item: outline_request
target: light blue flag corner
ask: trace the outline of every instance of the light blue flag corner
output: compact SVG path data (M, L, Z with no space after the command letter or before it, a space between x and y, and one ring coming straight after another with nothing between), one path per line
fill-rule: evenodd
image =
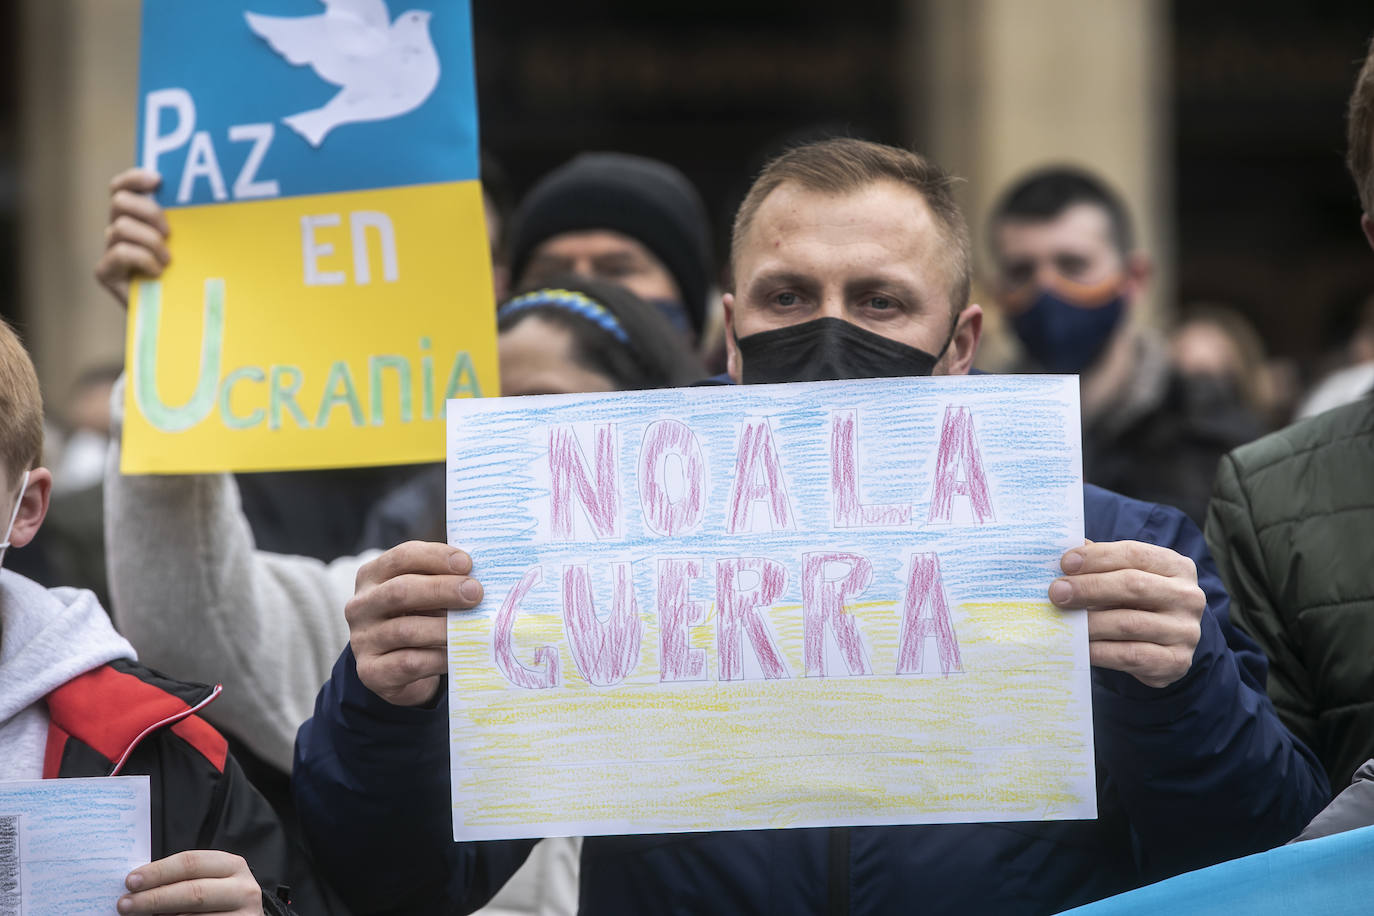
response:
M1374 825L1279 848L1185 874L1145 887L1068 911L1060 916L1156 916L1160 914L1245 914L1249 916L1338 916L1374 913Z

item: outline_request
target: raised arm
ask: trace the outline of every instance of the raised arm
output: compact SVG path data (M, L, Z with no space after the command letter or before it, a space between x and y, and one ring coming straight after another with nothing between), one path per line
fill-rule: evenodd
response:
M207 718L245 742L257 754L284 772L289 768L296 729L311 713L314 698L349 636L342 609L352 592L357 569L374 554L341 558L328 564L309 558L256 551L249 525L240 507L237 487L230 474L122 476L118 467L123 383L113 394L114 440L105 476L105 513L107 560L115 621L146 663L175 677L213 679L225 684L224 695L207 710Z
M125 476L119 473L119 447L123 418L123 381L112 394L113 442L105 477L105 515L107 555L114 618L146 663L176 677L219 680L227 687L222 698L207 711L207 718L241 739L257 754L284 771L289 767L295 730L309 715L316 694L348 636L341 608L352 592L355 571L367 557L345 557L327 565L307 558L257 551L231 475ZM133 276L157 276L168 263L166 218L151 196L160 179L152 173L132 168L113 179L105 251L96 268L97 279L124 305Z

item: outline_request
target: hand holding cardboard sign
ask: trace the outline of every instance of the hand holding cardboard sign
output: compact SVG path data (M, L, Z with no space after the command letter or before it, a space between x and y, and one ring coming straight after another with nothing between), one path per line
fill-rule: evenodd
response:
M170 254L166 245L169 229L165 215L151 195L162 182L156 173L140 168L130 168L115 176L110 183L111 204L109 222L105 231L105 250L95 268L95 275L100 284L112 293L121 306L127 306L130 283L135 274L153 278L161 274L170 261Z
M447 669L446 608L471 609L482 601L482 584L469 576L473 566L467 553L443 544L412 541L396 546L359 569L355 591L345 610L350 630L350 639L360 679L373 693L397 706L415 706L431 702L439 689L440 678Z
M1060 566L1067 575L1050 584L1049 598L1061 608L1087 608L1090 656L1092 665L1127 672L1148 686L1159 688L1172 684L1188 673L1201 633L1201 620L1207 598L1197 583L1196 567L1191 559L1166 548L1133 541L1089 543L1064 553Z

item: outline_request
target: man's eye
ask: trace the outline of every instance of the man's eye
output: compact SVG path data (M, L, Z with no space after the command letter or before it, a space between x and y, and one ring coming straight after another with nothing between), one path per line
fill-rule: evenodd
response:
M796 293L789 292L781 292L775 298L776 304L786 307L790 307L796 305L800 300Z
M1003 268L1003 282L1007 287L1014 288L1025 285L1033 278L1034 270L1030 264L1018 263Z
M1083 275L1087 270L1089 265L1086 259L1074 256L1066 256L1058 259L1056 266L1062 276L1073 279Z
M896 308L896 302L888 297L882 296L873 296L868 301L870 308L882 311Z

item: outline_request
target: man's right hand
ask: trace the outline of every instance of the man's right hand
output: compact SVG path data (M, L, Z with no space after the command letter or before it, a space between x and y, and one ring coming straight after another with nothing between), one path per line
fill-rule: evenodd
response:
M473 568L469 554L445 544L413 541L396 546L362 567L357 574L355 593L345 608L358 674L364 685L384 700L401 707L429 704L436 696L447 667L446 609L471 609L482 601L482 585L469 575Z
M95 268L95 275L100 284L110 291L122 306L127 306L131 278L136 274L148 277L159 277L171 259L166 245L169 229L165 214L152 196L162 180L158 174L139 168L129 168L112 179L110 186L111 201L109 222L105 231L105 250Z

